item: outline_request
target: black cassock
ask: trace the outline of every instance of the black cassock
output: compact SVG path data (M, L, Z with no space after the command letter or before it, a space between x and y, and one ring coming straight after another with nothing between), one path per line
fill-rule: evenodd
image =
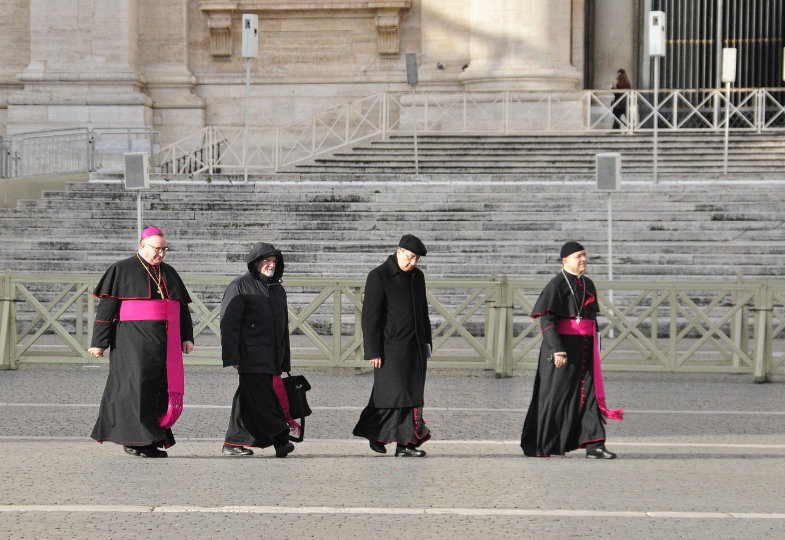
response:
M362 314L362 324L365 359L382 357L382 367L374 369L374 384L370 399L352 433L372 441L389 442L418 446L430 438L430 433L422 417L428 350L431 345L431 331L427 304L424 274L417 268L405 273L397 265L396 259L394 255L369 273L366 283Z
M526 456L562 455L569 451L604 442L605 438L604 422L597 401L594 378L594 335L560 335L555 328L559 319L574 319L578 317L595 321L599 310L596 295L596 289L592 281L584 276L579 279L575 275L561 271L544 288L533 309L532 318L539 319L543 338L531 402L524 423L521 441L521 446ZM567 352L568 362L560 368L555 368L552 356L554 352Z
M260 242L252 247L247 257L248 272L233 280L225 291L221 307L221 338L223 367L238 366L239 384L233 399L229 425L225 437L225 444L232 446L253 446L257 447L280 446L288 442L289 425L274 387L274 378L291 369L287 298L281 279L284 272L284 256L271 244ZM270 278L259 273L258 261L272 255L276 256L277 262L274 274Z
M111 349L108 378L102 398L98 417L90 437L100 442L109 441L128 446L145 446L151 444L168 448L175 443L172 431L158 425L158 418L166 412L169 400L166 364L167 322L163 320L140 320L118 321L120 305L123 300L143 300L172 299L180 301L180 317L181 341L193 341L193 327L188 305L191 300L180 277L172 267L164 263L154 266L148 264L137 255L111 265L92 293L99 298L91 346ZM159 294L157 285L159 278L163 295Z

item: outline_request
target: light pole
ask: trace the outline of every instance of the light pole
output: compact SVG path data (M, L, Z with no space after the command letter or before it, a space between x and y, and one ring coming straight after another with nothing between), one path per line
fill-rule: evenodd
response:
M243 148L242 155L244 175L244 182L248 182L248 135L249 113L250 87L250 58L258 58L258 15L254 14L242 14L242 57L245 58L246 68L245 93L244 114L243 141Z
M601 153L596 155L596 181L598 190L607 192L607 203L608 221L607 234L608 256L608 281L613 282L613 268L612 259L613 255L612 244L612 194L620 189L621 177L621 153ZM608 294L608 298L611 306L613 306L613 289L611 288ZM613 327L609 332L609 337L614 338Z
M726 176L728 173L728 152L729 130L730 111L731 103L730 99L731 97L730 92L731 84L735 82L736 72L736 64L737 52L736 48L723 48L722 55L722 81L726 86L725 128L724 131L724 166L723 171Z
M405 57L407 74L407 83L412 87L412 109L413 131L413 147L414 155L415 175L419 175L417 136L417 124L416 91L416 87L418 83L417 53L406 53Z
M656 185L658 181L658 127L659 105L659 76L660 58L665 56L666 42L665 13L661 11L651 11L649 14L649 24L648 29L649 33L648 48L649 55L654 61L654 89L653 110L654 114L653 121L653 181Z
M149 176L149 154L145 153L124 153L124 185L126 190L137 192L136 204L137 206L137 238L141 238L142 228L142 191L149 189L150 185Z

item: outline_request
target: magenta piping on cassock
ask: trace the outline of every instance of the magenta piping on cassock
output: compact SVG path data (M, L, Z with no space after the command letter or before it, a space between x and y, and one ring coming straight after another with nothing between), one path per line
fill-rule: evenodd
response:
M594 352L593 357L595 393L600 411L604 418L621 421L623 418L623 409L607 409L606 402L599 347L599 341L597 338L596 321L587 319L559 319L556 324L556 329L559 334L572 335L594 335Z
M158 419L159 425L165 428L171 428L182 413L184 390L184 373L180 327L180 301L168 299L164 300L123 300L120 307L119 316L119 321L150 320L167 320L167 349L166 360L169 401L166 413Z

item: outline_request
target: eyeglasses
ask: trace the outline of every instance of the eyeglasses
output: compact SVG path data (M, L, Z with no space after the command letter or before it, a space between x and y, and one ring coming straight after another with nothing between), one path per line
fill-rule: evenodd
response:
M169 251L170 247L156 247L149 244L144 244L152 249L158 254L165 254Z
M409 254L408 252L401 248L399 248L404 257L407 261L408 262L418 263L421 257L413 254Z

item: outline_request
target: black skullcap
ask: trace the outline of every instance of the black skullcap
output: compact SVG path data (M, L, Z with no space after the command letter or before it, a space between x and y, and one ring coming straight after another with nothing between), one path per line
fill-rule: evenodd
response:
M404 234L401 238L399 242L399 247L403 248L413 253L418 256L425 256L427 252L426 248L422 242L419 238L413 235L409 234Z
M562 246L560 253L560 258L564 258L576 252L580 251L584 251L585 249L579 242L569 241Z

